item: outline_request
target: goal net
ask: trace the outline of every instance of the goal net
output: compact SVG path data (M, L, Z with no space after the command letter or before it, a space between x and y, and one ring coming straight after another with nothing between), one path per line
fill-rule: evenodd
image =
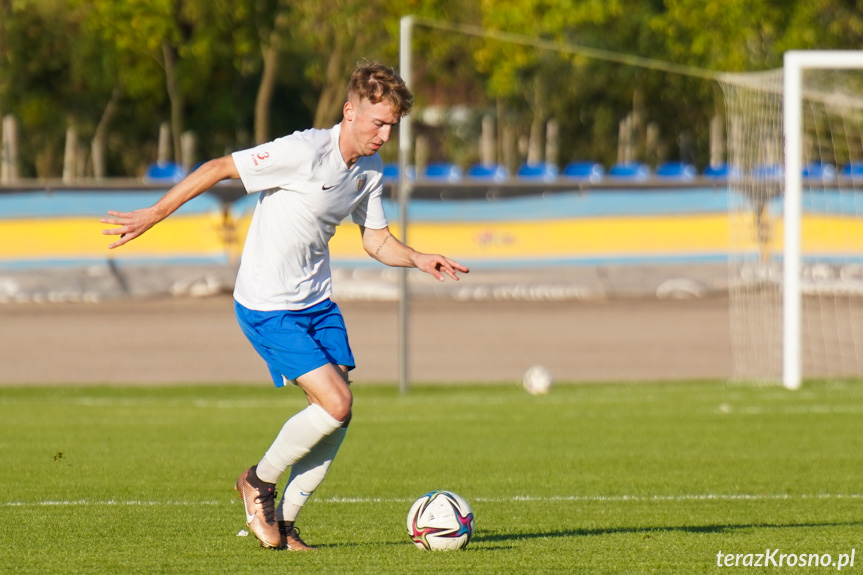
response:
M798 99L800 127L784 135L786 118L782 113L788 102L784 95L786 69L760 73L724 75L721 80L728 117L728 159L734 173L729 181L730 239L729 287L734 379L773 383L784 380L787 387L799 386L799 378L831 378L863 375L863 89L863 72L851 68L863 66L863 53L858 53L849 67L844 59L831 66L826 55L809 60L817 63L803 68ZM793 151L797 159L785 156Z

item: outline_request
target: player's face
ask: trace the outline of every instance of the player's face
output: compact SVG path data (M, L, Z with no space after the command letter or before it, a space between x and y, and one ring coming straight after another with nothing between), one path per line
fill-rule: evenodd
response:
M345 122L343 126L343 133L346 137L342 150L345 159L351 163L361 156L369 156L375 154L383 144L389 140L393 126L399 124L400 118L397 107L386 101L372 103L367 100L362 100L358 102L352 101L347 102L344 108Z

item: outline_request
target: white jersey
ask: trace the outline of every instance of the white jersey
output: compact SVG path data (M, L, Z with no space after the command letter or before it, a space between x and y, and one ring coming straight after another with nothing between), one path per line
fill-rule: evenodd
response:
M335 227L350 215L354 223L372 229L383 229L388 225L382 206L382 161L378 155L362 157L349 169L339 149L340 124L331 129L302 131L247 150L235 152L233 158L247 193L261 191L244 247L234 292L235 299L246 308L261 311L305 309L329 298L331 294L331 278L328 242L335 233Z

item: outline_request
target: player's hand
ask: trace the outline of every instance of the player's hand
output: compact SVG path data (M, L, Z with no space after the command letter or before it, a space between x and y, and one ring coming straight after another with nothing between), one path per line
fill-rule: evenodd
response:
M141 209L130 212L107 211L110 217L104 217L100 219L100 223L115 225L120 227L101 230L104 235L118 235L121 237L108 246L109 249L113 249L122 245L140 236L155 224L159 220L154 220L149 209Z
M417 268L432 275L441 282L445 281L444 272L448 275L455 281L460 281L456 272L469 273L469 269L465 266L455 261L441 255L433 254L418 254L414 259Z

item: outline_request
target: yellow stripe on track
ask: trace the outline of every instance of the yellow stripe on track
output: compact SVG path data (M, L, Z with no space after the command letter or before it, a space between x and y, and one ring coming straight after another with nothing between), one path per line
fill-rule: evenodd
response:
M686 257L744 252L758 249L754 223L751 217L732 219L726 214L667 216L574 218L558 220L479 222L417 222L410 225L408 242L419 250L446 254L454 258L501 260L531 258L569 258L677 256ZM106 249L115 237L101 234L106 225L93 218L20 219L0 221L0 260L135 258L235 257L239 255L251 218L247 216L225 223L218 213L190 216L171 216L138 239L116 250ZM863 255L863 219L834 216L807 215L803 222L803 254ZM330 244L332 260L366 258L356 226L347 224L340 227ZM768 229L768 249L775 253L782 251L782 220L775 220ZM397 237L403 237L396 224L390 227Z

